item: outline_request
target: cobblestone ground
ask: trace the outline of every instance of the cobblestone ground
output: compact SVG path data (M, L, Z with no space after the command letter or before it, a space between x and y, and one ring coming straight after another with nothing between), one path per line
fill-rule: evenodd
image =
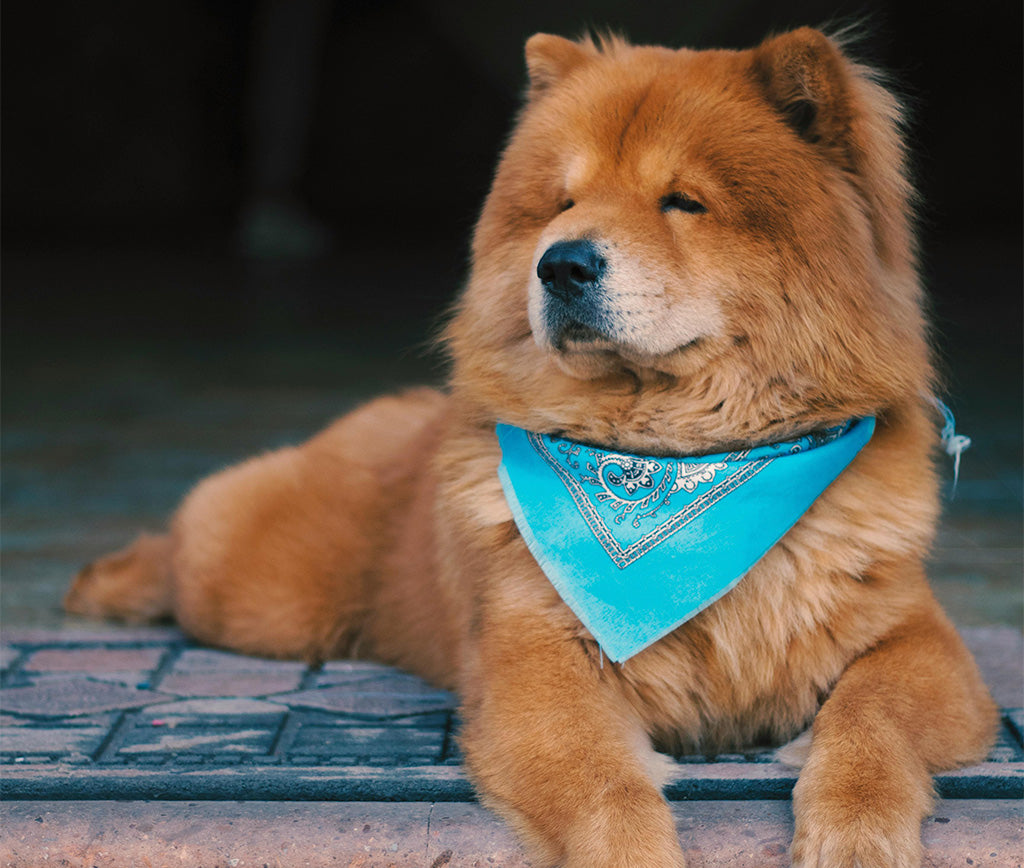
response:
M0 650L0 777L4 801L0 807L0 866L69 865L84 868L134 868L139 865L244 866L335 865L424 868L527 868L530 864L507 828L477 805L459 760L455 698L406 673L366 661L331 661L318 668L195 647L173 628L121 629L107 631L5 630ZM928 866L971 865L1019 868L1024 826L1020 800L1024 775L1022 697L1016 673L1024 642L1013 628L974 628L964 633L1004 710L1000 739L985 762L935 779L941 799L922 829ZM666 789L690 866L758 868L787 865L793 818L787 801L796 773L776 760L773 750L714 757L686 756L674 765Z
M455 697L403 672L367 661L334 661L312 669L301 663L266 660L195 647L173 628L155 628L84 634L43 630L6 631L2 651L0 738L5 796L25 798L179 798L422 799L467 800L473 796L460 764ZM939 776L938 789L946 798L1002 798L1020 795L1024 772L1022 701L1006 661L1022 658L1022 639L1010 629L982 629L966 632L1004 709L1000 738L986 764ZM787 798L796 773L776 761L773 750L742 754L682 757L670 778L667 794L674 799Z
M282 767L361 768L366 786L373 786L381 769L458 767L459 757L452 737L454 697L402 672L369 662L333 661L312 669L301 663L259 659L190 646L176 630L156 628L81 635L42 630L5 632L3 686L0 690L0 754L7 765L5 787L45 796L53 786L48 773L60 769L62 794L66 798L70 781L83 794L121 793L143 786L194 798L225 785L184 783L203 776L180 777L179 772L233 771L231 782L249 774L264 791L285 797L289 778L273 774ZM454 784L456 779L442 772L440 778Z

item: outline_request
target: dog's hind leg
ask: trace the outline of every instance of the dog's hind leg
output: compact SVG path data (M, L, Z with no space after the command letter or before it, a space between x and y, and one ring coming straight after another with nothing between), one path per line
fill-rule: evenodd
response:
M99 560L79 574L65 602L72 612L142 620L171 614L190 635L205 643L256 655L317 661L332 657L374 654L372 631L365 630L367 609L373 605L380 586L401 578L383 574L389 555L412 523L412 491L433 451L446 399L437 392L419 390L371 402L338 421L305 444L260 455L203 480L186 498L172 521L170 536L143 538L126 551ZM412 564L424 584L431 580L422 566Z
M308 445L261 455L204 479L185 499L173 519L169 534L141 536L124 550L102 557L79 572L63 602L69 612L139 623L172 616L188 634L205 643L257 655L315 660L345 652L345 628L358 621L363 579L372 551L372 530L347 502L345 486L334 479L335 474L309 453ZM367 471L356 466L346 478L366 482Z

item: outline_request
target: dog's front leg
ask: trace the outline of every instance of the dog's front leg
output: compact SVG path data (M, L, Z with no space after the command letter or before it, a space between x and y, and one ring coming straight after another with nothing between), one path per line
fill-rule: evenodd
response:
M920 821L930 812L933 801L932 773L982 759L992 740L997 722L996 709L971 658L952 626L936 607L911 618L847 668L815 719L810 754L794 790L795 835L792 850L794 866L809 868L914 868L921 863Z
M515 826L538 864L583 868L681 868L685 865L669 810L649 771L656 757L638 719L616 687L611 663L590 655L570 624L556 612L531 611L507 596L482 612L475 657L470 663L472 687L465 691L463 746L469 769L485 801Z

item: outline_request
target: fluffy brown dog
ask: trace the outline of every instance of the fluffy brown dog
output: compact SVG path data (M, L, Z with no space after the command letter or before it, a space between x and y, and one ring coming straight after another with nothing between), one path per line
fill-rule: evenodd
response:
M681 867L681 847L657 782L655 747L669 752L730 750L757 742L784 743L813 724L809 752L794 794L793 863L804 866L914 866L921 860L919 825L932 803L931 773L981 759L994 734L995 708L969 655L928 589L922 566L939 510L932 456L936 425L925 399L933 385L917 276L897 103L872 75L821 33L805 29L770 39L753 50L693 52L536 36L526 44L531 91L476 229L471 278L446 336L454 364L449 392L419 391L371 402L303 445L251 460L202 482L184 502L167 537L148 537L84 570L67 597L70 610L143 619L170 613L200 641L252 653L313 660L353 654L402 666L461 693L466 763L484 799L516 827L540 864ZM729 594L622 666L600 661L597 644L555 591L522 541L499 483L495 421L624 451L665 456L714 453L780 440L872 414L878 431L856 459ZM594 319L552 316L553 284L537 275L541 256L564 241L586 241L601 251L603 313Z

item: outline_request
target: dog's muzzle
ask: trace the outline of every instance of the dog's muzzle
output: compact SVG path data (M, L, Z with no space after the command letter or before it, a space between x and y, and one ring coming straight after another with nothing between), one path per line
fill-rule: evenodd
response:
M598 246L588 239L555 242L545 252L537 264L537 276L544 290L544 313L547 330L555 347L561 349L567 341L578 342L591 342L609 336L610 324L603 303L603 280L607 267L607 262Z

